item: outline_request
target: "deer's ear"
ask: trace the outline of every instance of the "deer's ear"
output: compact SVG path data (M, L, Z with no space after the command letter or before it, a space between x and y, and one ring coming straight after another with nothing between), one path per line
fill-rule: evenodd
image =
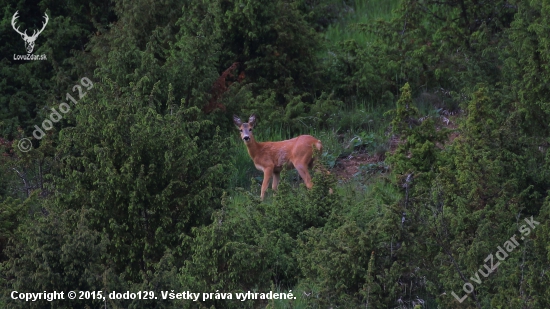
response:
M233 120L235 125L240 128L242 124L242 123L241 119L238 116L234 115L233 116Z
M256 116L257 115L253 114L249 117L249 121L248 122L250 126L255 127L256 123Z

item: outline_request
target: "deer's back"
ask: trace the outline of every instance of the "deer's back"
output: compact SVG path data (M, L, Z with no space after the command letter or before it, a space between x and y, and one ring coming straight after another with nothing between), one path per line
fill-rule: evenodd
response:
M270 164L274 165L277 171L285 165L290 168L297 164L305 164L309 165L312 159L313 153L313 147L315 147L320 151L323 149L320 141L314 137L309 135L302 135L288 140L275 142L266 142L262 143L262 159L259 163L263 166Z

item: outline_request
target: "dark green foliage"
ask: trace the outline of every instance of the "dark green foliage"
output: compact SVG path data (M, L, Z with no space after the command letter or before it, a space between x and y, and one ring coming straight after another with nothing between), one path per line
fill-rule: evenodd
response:
M284 178L271 202L263 203L248 194L224 198L224 208L214 214L212 224L195 230L195 238L188 245L194 249L192 257L183 269L184 286L189 286L197 290L211 289L223 291L264 291L273 290L272 284L282 291L292 290L300 303L306 302L314 306L338 305L347 308L354 308L368 300L370 304L381 304L398 294L394 291L390 295L379 288L395 279L396 274L387 274L383 277L377 275L393 263L381 257L379 262L373 252L390 250L391 238L386 233L392 229L383 212L377 212L369 205L350 199L345 199L338 193L328 194L329 188L336 186L332 176L316 172L313 181L313 189L292 188ZM227 307L253 306L253 302L245 303L212 301L205 304ZM381 218L374 224L373 218ZM255 307L263 302L258 300ZM387 201L396 201L390 197Z
M452 86L448 83L460 83L461 87L474 85L478 82L497 82L499 74L498 47L503 35L503 30L509 26L516 8L505 1L500 0L479 2L475 1L442 1L406 1L406 6L412 16L403 30L406 33L410 29L418 34L422 33L423 38L412 35L408 43L412 47L411 58L424 62L423 69L432 76L425 77L434 78L445 83L445 87ZM471 57L477 57L476 61L470 61Z
M233 62L240 62L250 81L257 84L257 89L270 88L274 90L281 103L288 100L284 95L299 95L306 90L312 91L312 71L314 63L313 52L318 45L315 34L300 13L295 2L291 1L232 1L221 3L223 16L220 20L224 41L222 48L223 70Z
M336 194L328 195L329 186L335 183L326 176L316 174L313 180L315 184L312 190L306 191L305 188L293 189L283 180L272 203L260 204L258 198L245 195L243 200L233 202L231 197L224 197L224 207L214 213L211 225L194 229L194 239L187 244L193 249L193 253L183 269L184 285L199 290L245 292L249 291L266 292L270 290L272 283L283 291L291 289L296 283L299 268L295 257L298 235L309 228L324 226L328 220L341 205L340 199ZM235 302L235 308L251 304ZM222 305L221 302L212 301L207 303Z
M11 138L17 136L17 130L20 126L28 136L35 124L40 123L44 117L43 108L60 99L58 96L65 90L71 81L78 78L75 74L80 63L73 58L74 50L83 50L95 28L102 28L113 20L112 10L108 1L98 0L96 1L72 1L68 3L45 1L39 1L30 5L24 1L16 1L2 6L0 28L1 28L0 43L0 94L0 135ZM37 38L33 54L38 55L46 54L48 61L21 61L13 59L13 54L22 55L26 54L24 42L19 35L12 29L11 21L15 11L19 11L17 25L22 32L28 28L27 35L32 35L33 30L39 30L44 21L43 17L45 13L49 15L49 21L44 30ZM89 71L84 73L91 75Z
M157 261L167 248L174 248L180 236L190 231L192 226L207 221L218 200L229 166L224 163L224 142L208 120L200 120L200 110L168 102L170 114L158 114L147 97L128 93L117 95L111 94L116 85L98 86L95 103L80 106L76 118L79 125L61 132L59 149L62 159L61 175L55 178L54 185L58 191L55 198L55 207L62 209L83 207L91 209L91 222L95 228L105 231L112 240L109 251L117 271L125 271L132 279L141 271L146 271ZM175 250L176 254L182 255L184 250ZM158 91L157 84L152 92Z
M179 278L174 255L171 250L167 250L159 261L153 264L151 268L145 272L140 272L140 277L137 282L129 282L124 274L120 274L111 268L106 270L103 274L103 288L104 294L118 293L123 294L129 291L136 294L142 292L140 300L137 295L135 300L127 299L115 299L107 300L107 307L118 309L129 308L136 309L145 307L163 309L181 308L192 302L187 300L173 299L164 300L162 292L173 292L180 293L185 290L181 284ZM154 294L149 293L153 290Z
M0 26L0 261L0 308L534 308L549 308L550 174L548 38L548 1L402 0L393 15L374 16L366 7L386 6L390 1L276 0L241 0L163 1L131 1L9 2L2 6ZM269 190L265 202L258 201L257 173L231 120L232 113L247 117L254 112L259 116L259 140L280 140L308 133L322 140L324 149L318 156L339 174L340 163L364 156L351 180L339 179L315 169L312 190L299 185L295 170L284 174L277 193ZM84 290L110 292L160 291L233 293L233 301L136 300L20 302L9 299L12 290L24 292ZM34 149L26 153L18 148L19 141L35 129L84 76L94 81L94 87L40 140L32 139ZM20 28L37 29L46 11L51 19L36 43L35 54L47 54L48 61L15 61L12 57L25 52L22 38L11 29L11 18L18 9ZM479 273L490 255L514 235L521 243L486 277ZM297 299L287 301L235 300L235 292L292 291ZM528 235L520 235L519 229L530 217L541 223ZM475 290L460 304L453 295L463 296L465 283L471 283Z
M19 200L15 200L10 197L9 196L6 200L0 203L0 261L5 261L7 257L5 255L4 249L6 248L8 241L15 231L19 225L20 221L24 219L22 212L24 208Z
M3 292L3 297L7 300L6 308L46 308L50 303L43 301L30 302L12 300L9 294L12 291L26 292L59 291L89 291L100 290L102 286L102 274L104 269L100 262L102 257L106 253L109 240L100 233L91 229L88 217L90 212L81 208L76 210L66 210L59 214L51 213L47 216L39 215L29 224L22 225L10 248L7 253L10 259L3 267L6 267L7 287ZM74 300L73 302L65 301L56 302L58 308L72 308L76 306L84 307L84 303L93 303L96 307L103 302L97 300L93 302Z
M320 46L318 36L310 25L306 22L295 1L213 1L211 5L215 6L216 10L201 9L208 19L212 19L218 30L220 51L217 72L223 72L234 63L238 63L238 70L234 72L245 79L241 82L246 84L254 97L242 102L238 102L237 108L246 114L255 112L262 118L275 125L292 122L295 118L307 115L315 97L322 92L322 85L319 85L316 71L318 67L315 52ZM205 8L205 4L192 4L191 9L194 5ZM192 35L200 34L193 30ZM190 16L187 20L192 20Z
M525 168L534 159L528 156L532 149L518 147L517 131L507 127L508 119L515 116L505 114L498 110L496 102L490 99L487 89L481 88L473 96L466 110L467 115L459 130L461 134L444 152L433 146L443 132L436 133L433 122L424 121L421 126L401 127L402 136L406 136L407 140L390 159L397 172L407 173L398 184L404 188L405 197L395 210L396 214L403 213L402 220L405 233L397 240L414 244L405 248L408 255L425 256L420 262L406 259L400 263L416 267L420 275L426 278L425 282L414 282L419 294L425 289L434 295L440 295L437 301L446 306L455 306L459 303L450 294L454 291L460 299L464 294L462 284L473 283L475 290L464 303L465 307L489 308L492 299L495 304L511 303L500 296L513 295L536 306L541 304L538 298L530 299L528 295L544 292L526 291L524 284L509 278L518 278L518 272L528 273L531 269L529 265L531 242L527 240L508 256L496 272L491 272L487 278L481 276L482 283L475 283L476 273L485 264L488 254L495 254L499 245L503 245L531 215L538 216L545 193L540 185L546 181L536 176L539 172ZM407 112L398 105L393 128L410 118ZM494 96L501 96L499 92L492 92ZM535 233L544 233L540 228ZM411 279L417 276L410 273Z
M303 0L298 2L298 8L304 13L304 17L314 28L318 32L325 30L332 24L339 21L350 7L350 4L345 1L337 1L331 0L327 1L317 0Z
M31 224L23 226L14 238L15 240L7 251L10 260L2 266L6 268L6 289L3 296L6 301L5 308L48 308L53 303L58 308L82 308L108 306L112 308L141 308L145 306L152 308L181 308L182 301L161 302L154 299L118 300L110 300L108 294L115 292L122 293L128 291L135 293L142 291L155 291L157 298L161 298L160 291L181 290L179 283L173 256L169 250L150 270L141 274L141 282L133 283L127 281L127 277L114 271L113 264L109 258L102 264L103 257L110 256L107 249L111 243L106 235L90 228L89 211L83 209L67 210L60 214L52 212L45 216L39 214ZM42 300L25 302L11 300L10 291L37 293L43 291L64 291L64 300L49 302ZM89 297L90 299L79 300L82 291L101 291L106 300L98 299L99 295ZM77 300L68 300L67 291L76 291Z
M329 51L327 56L324 60L324 64L326 68L325 82L342 97L349 97L353 99L360 98L366 98L373 101L383 103L387 103L391 102L397 90L398 81L394 80L399 68L398 64L393 61L386 58L388 46L383 44L370 44L362 46L354 40L346 40L333 47L333 51Z
M362 230L353 221L341 223L336 227L332 224L324 228L313 228L306 231L301 235L299 243L299 252L296 256L303 275L306 279L302 284L307 286L317 284L321 286L319 292L322 296L320 304L327 305L338 303L350 305L360 299L358 294L365 283L365 279L367 275L369 251L373 248L373 239L367 235L366 231Z
M403 83L408 82L416 89L433 90L442 88L452 92L455 100L463 101L463 97L455 94L480 82L495 83L499 81L502 61L499 57L499 47L505 45L502 41L504 31L510 24L517 7L504 1L433 1L403 0L392 21L379 20L373 23L356 25L355 29L362 29L366 36L374 38L362 45L355 39L347 40L332 48L333 57L327 57L326 62L332 77L328 82L334 85L342 95L356 95L378 101L387 102L396 94Z
M406 83L401 90L401 96L397 103L397 108L388 112L387 115L393 115L392 125L392 129L395 134L399 134L405 141L388 160L393 166L395 172L401 175L406 174L424 177L423 173L431 173L437 169L438 159L440 149L436 148L436 143L441 143L445 141L449 131L445 129L436 132L434 121L431 119L427 119L421 122L418 119L419 113L412 101L410 85Z
M550 105L548 103L548 81L550 77L547 66L549 50L547 31L549 25L545 14L550 9L549 4L543 1L532 1L528 3L515 3L523 9L518 11L509 30L510 43L507 47L504 56L505 63L504 70L507 77L504 82L512 86L515 104L511 110L517 115L514 124L534 135L543 139L548 138L548 121Z

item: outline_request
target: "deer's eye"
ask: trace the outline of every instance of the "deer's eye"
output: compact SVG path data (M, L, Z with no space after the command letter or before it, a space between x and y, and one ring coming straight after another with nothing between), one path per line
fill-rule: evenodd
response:
M249 129L250 132L252 132L252 129Z
M240 129L240 132L242 132L242 129Z

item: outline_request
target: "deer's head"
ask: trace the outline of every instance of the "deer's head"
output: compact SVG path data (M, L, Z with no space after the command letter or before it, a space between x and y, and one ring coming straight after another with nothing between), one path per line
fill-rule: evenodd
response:
M238 116L234 115L233 118L235 125L239 128L241 137L244 142L247 143L254 140L252 133L252 129L255 127L256 121L256 117L254 114L249 117L249 119L247 123L243 123L242 121Z
M20 16L16 16L18 15L18 11L15 11L17 12L13 15L11 23L13 28L16 32L20 34L25 43L25 47L27 51L27 53L31 54L33 50L35 45L35 41L40 33L43 31L48 22L49 18L47 14L45 12L45 17L44 15L45 21L43 24L42 29L37 32L37 30L34 30L32 35L30 36L29 37L26 33L27 30L23 31L25 32L20 32L18 26L16 29L15 25L16 19Z

